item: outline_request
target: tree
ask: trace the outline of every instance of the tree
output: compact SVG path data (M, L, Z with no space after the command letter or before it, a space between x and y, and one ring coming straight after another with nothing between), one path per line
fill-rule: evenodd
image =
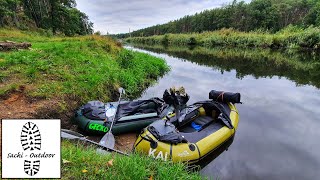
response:
M249 16L249 20L248 24L250 24L248 31L249 30L253 30L257 28L258 27L262 29L274 29L272 28L278 29L277 23L278 17L278 15L276 9L272 5L271 0L256 0L252 1L249 7L249 11L248 12Z
M149 36L157 34L174 33L185 33L196 32L211 31L226 28L233 28L242 31L248 31L260 29L264 30L277 31L289 25L300 25L309 26L311 25L320 26L320 4L319 0L252 0L252 2L248 3L241 1L234 0L232 3L223 7L204 11L193 15L189 15L179 19L171 21L165 24L149 27L132 32L132 36L139 36L142 34L145 36ZM128 37L128 34L121 34L121 37Z
M0 3L0 27L4 26L5 25L13 25L9 23L15 22L14 23L14 25L18 26L18 23L16 15L17 9L20 2L19 0L1 0Z
M311 24L316 26L320 26L320 2L316 2L316 1L314 2L310 2L314 5L312 7L305 18L304 22L306 23L304 24Z
M77 9L75 0L0 0L0 27L7 26L11 26L19 28L20 26L19 22L28 17L28 20L26 26L31 26L30 21L34 23L37 28L48 29L52 29L53 33L59 32L71 36L77 34L81 35L88 34L92 34L93 30L93 23L89 21L89 19L87 15Z

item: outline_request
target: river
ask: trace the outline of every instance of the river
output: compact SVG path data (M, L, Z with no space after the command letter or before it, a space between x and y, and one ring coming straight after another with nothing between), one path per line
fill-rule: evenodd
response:
M164 90L172 86L184 86L190 97L189 103L207 99L209 91L214 89L241 93L243 104L236 104L240 114L239 126L233 142L229 148L200 171L202 175L222 179L318 179L320 175L320 129L320 70L316 55L278 52L263 50L211 49L199 48L178 48L127 46L126 48L148 53L154 56L163 58L171 68L169 72L143 92L141 99L145 99L156 96L161 97Z

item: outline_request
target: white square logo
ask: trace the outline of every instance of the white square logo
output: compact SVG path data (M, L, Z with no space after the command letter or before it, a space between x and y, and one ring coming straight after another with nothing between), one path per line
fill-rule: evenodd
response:
M33 119L28 120L26 119L17 119L11 120L7 119L2 121L2 178L61 178L61 154L60 150L61 145L60 134L60 120L56 119L41 119L37 120Z

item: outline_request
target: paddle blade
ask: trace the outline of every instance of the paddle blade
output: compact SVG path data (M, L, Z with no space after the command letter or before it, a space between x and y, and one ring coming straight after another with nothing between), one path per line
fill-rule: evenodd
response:
M119 88L118 89L119 94L125 94L125 90L121 87Z
M112 133L106 133L100 141L99 144L108 148L113 149L115 145L115 139Z

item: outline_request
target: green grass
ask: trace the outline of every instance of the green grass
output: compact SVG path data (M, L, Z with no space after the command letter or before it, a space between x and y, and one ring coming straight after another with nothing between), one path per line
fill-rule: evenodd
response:
M199 33L181 34L170 34L153 36L145 37L134 37L125 39L127 42L140 43L152 45L157 44L182 45L195 44L207 47L223 46L232 47L254 47L271 48L275 49L284 48L310 49L319 50L320 48L320 28L311 26L305 29L293 26L288 26L288 27L276 33L263 32L259 31L247 32L242 32L232 29L223 29L216 31Z
M152 176L152 179L164 179L168 180L173 179L201 179L200 173L190 172L187 171L184 164L178 163L166 162L152 159L143 155L133 154L128 157L116 154L101 155L96 153L96 149L93 147L84 147L81 143L75 144L68 141L62 141L62 158L71 162L62 165L62 178L65 179L143 179L148 179ZM113 158L113 166L109 167L107 166L107 162Z
M20 50L0 53L0 83L5 84L4 86L0 86L0 95L4 95L12 90L11 86L15 83L18 88L21 85L27 86L27 95L34 97L50 98L54 97L62 100L67 99L77 99L78 103L83 103L89 100L96 99L105 101L114 100L113 94L116 88L120 86L125 88L129 97L139 93L151 83L166 72L169 69L164 60L145 54L131 51L123 49L120 44L107 37L98 36L66 37L53 37L41 36L36 33L25 32L13 30L0 29L0 41L7 40L20 42L27 41L32 43L32 50Z

